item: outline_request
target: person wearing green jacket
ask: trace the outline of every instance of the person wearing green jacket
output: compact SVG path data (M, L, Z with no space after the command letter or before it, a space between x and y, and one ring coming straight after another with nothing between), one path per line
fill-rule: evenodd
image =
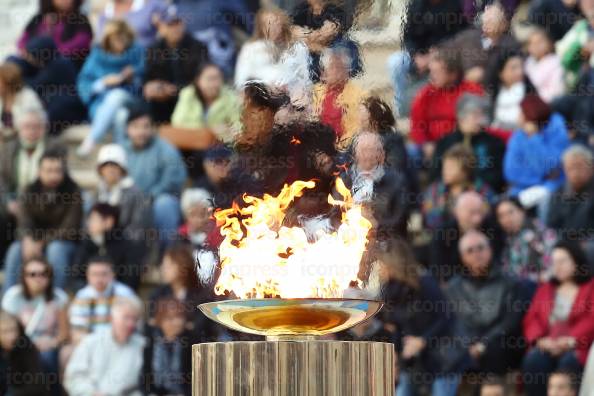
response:
M171 119L172 126L193 129L209 128L218 139L226 143L230 142L240 129L240 105L239 98L233 90L224 85L223 72L219 67L213 64L204 64L198 71L192 83L181 90L180 94Z
M573 26L556 45L556 51L561 60L561 64L565 70L565 74L567 86L571 88L575 87L581 68L586 64L591 67L594 66L594 1L588 0L579 0L580 8L585 18L576 22Z

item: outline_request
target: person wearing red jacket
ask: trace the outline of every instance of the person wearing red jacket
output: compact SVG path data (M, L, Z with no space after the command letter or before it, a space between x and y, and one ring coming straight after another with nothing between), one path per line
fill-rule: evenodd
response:
M558 369L569 370L579 374L586 360L589 348L594 340L594 281L591 276L586 255L580 246L575 241L560 241L555 246L552 252L553 279L538 288L523 322L524 337L531 348L524 358L522 366L526 396L540 396L546 394L547 375Z
M432 52L429 64L429 71L430 81L416 94L411 107L411 123L410 138L412 142L421 148L425 158L431 158L433 153L436 141L454 130L456 126L456 104L459 97L465 92L483 95L482 86L476 83L462 80L463 71L461 62L455 51L445 46Z

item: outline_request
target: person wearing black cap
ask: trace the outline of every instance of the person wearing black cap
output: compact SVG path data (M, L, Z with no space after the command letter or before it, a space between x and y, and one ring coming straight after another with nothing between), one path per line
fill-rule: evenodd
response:
M143 90L144 99L148 102L155 122L159 124L169 122L178 97L179 90L190 83L200 65L209 61L208 50L205 45L193 38L186 30L186 23L184 19L187 15L181 14L175 6L171 4L160 18L158 27L160 38L151 46L147 49Z
M154 223L159 232L160 248L166 247L176 232L181 220L179 196L187 177L186 167L178 150L157 135L150 113L146 105L137 105L130 110L127 126L128 139L122 144L127 155L128 173L135 183L143 192L151 197Z

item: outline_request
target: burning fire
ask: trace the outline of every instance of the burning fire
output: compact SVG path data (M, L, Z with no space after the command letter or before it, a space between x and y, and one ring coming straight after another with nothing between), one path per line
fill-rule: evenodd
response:
M332 196L328 196L328 203L341 209L342 221L337 230L330 232L318 231L314 242L308 241L306 231L299 227L288 227L283 225L286 211L295 198L300 197L305 189L312 189L316 184L312 181L297 181L284 187L277 197L266 194L261 198L250 196L242 197L247 207L241 208L234 203L232 208L217 211L214 215L224 237L219 249L221 264L221 273L215 288L217 294L232 292L239 298L263 298L270 297L293 298L339 298L352 281L356 281L360 262L368 241L367 236L372 224L362 215L362 207L354 202L350 193L340 178L335 184L343 200L335 200Z

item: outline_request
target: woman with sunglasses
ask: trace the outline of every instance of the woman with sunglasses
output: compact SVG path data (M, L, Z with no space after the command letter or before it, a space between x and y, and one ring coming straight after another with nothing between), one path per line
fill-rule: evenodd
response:
M47 372L57 373L58 361L58 351L61 344L68 338L68 326L66 308L69 299L64 291L53 286L53 275L52 268L44 258L32 258L22 266L20 284L15 285L8 289L2 300L2 309L18 318L27 335L39 350L44 368Z

